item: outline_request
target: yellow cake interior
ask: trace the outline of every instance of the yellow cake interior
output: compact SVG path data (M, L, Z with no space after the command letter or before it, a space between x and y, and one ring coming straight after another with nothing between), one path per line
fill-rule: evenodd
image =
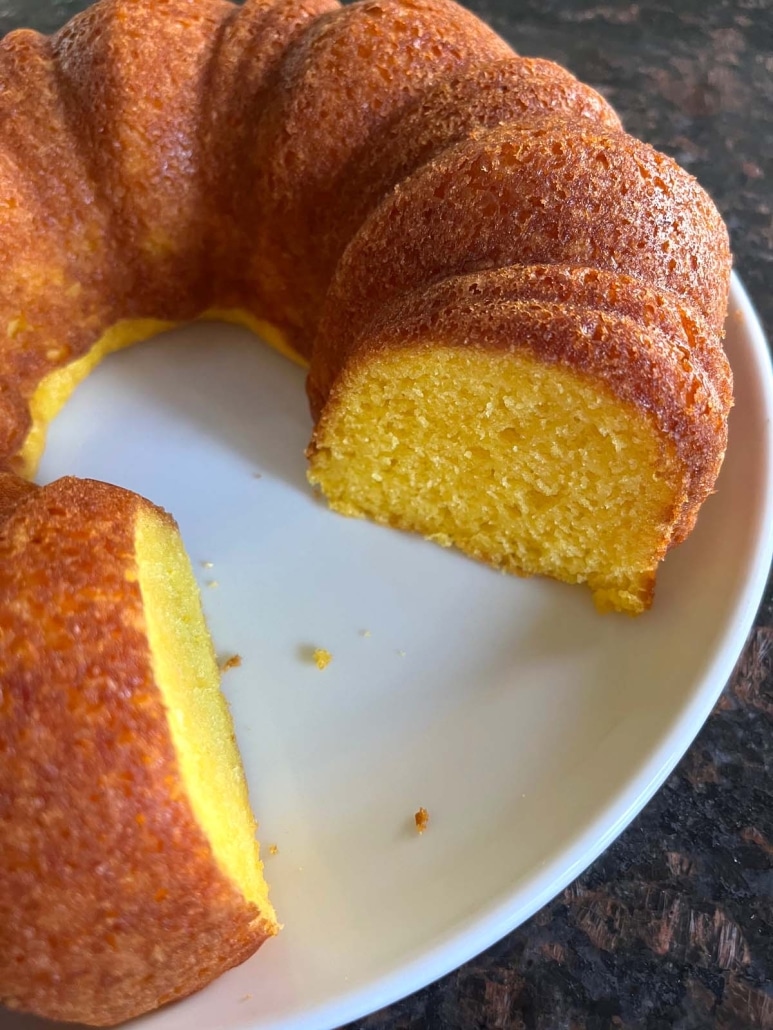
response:
M180 537L173 523L148 510L138 516L135 534L136 560L155 678L167 708L170 731L186 793L198 823L209 841L218 866L237 884L244 897L256 905L269 932L278 930L259 858L256 830L229 709L220 688L220 675L201 606L197 585Z
M438 345L374 354L347 375L345 390L331 399L311 452L310 480L321 487L334 510L418 532L442 545L453 545L497 567L521 574L544 573L568 582L588 582L599 608L642 612L651 592L655 569L667 546L666 532L676 505L682 503L671 485L683 479L673 451L668 449L648 417L567 368L542 364L525 351L501 353Z

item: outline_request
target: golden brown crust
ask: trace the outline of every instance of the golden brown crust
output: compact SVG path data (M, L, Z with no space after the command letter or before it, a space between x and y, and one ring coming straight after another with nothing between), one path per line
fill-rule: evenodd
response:
M684 504L675 514L669 543L681 541L692 528L699 508L712 488L723 458L727 439L726 412L705 369L686 354L675 339L654 322L647 326L621 312L582 304L582 300L596 300L596 284L592 281L585 298L571 305L534 289L532 299L506 297L513 284L504 273L496 271L450 278L434 286L409 293L382 309L351 348L346 365L341 368L310 447L339 403L346 395L347 377L387 350L399 348L465 347L503 351L526 349L542 363L562 365L607 388L618 399L652 417L662 437L672 442L682 464Z
M262 318L263 314L250 266L255 251L255 236L265 216L262 193L254 187L264 156L258 142L261 115L276 84L285 54L319 16L340 9L337 0L250 0L231 12L224 22L210 60L202 102L200 145L204 155L217 154L217 160L203 162L204 188L217 214L206 247L208 272L219 307L243 308Z
M4 241L0 299L0 458L8 459L19 450L30 425L24 400L47 372L81 354L112 319L111 269L116 263L109 243L108 214L92 186L71 128L55 77L50 40L23 29L5 36L0 45L0 237ZM30 145L35 140L45 140L45 146Z
M351 159L370 146L375 134L443 76L476 61L511 55L512 51L493 31L467 11L448 0L365 0L321 17L288 51L259 128L259 160L252 186L262 201L265 218L253 242L252 276L264 293L265 318L286 330L294 347L305 356L310 355L308 296L315 297L314 280L315 246L308 243L321 235L325 209L345 183Z
M27 401L22 395L18 378L12 374L0 374L0 457L0 468L12 470L31 427L32 421ZM2 367L2 352L0 348L0 367Z
M37 492L39 488L11 472L0 469L0 523L6 520L25 500L29 499Z
M455 70L415 97L406 110L401 109L373 134L367 145L353 149L341 180L315 212L314 261L308 272L309 296L303 315L305 329L312 338L329 283L344 249L366 218L389 191L446 148L481 130L550 112L592 122L606 129L620 129L620 120L604 98L553 62L510 55L504 57L472 54L462 70Z
M713 332L721 333L726 309L731 261L726 228L712 201L692 177L669 159L626 134L576 125L559 118L546 118L529 125L507 124L448 149L395 189L364 223L341 259L326 300L311 371L312 388L323 395L330 383L328 368L336 366L335 352L361 331L379 307L419 283L430 283L445 276L513 264L559 263L619 272L680 297L696 309Z
M159 689L154 681L134 555L134 526L139 509L165 519L170 517L134 494L100 483L65 478L39 490L0 526L0 653L3 657L0 780L2 786L0 829L0 996L6 1004L53 1018L103 1024L118 1022L194 991L259 948L269 929L217 866L183 791Z
M72 19L51 41L61 92L69 111L69 126L85 156L90 178L111 204L111 229L118 251L123 289L120 301L122 317L190 318L206 307L208 282L204 266L204 243L217 210L203 188L202 166L209 158L200 147L201 107L206 90L211 58L224 19L234 10L226 0L164 0L105 0ZM144 101L137 103L138 86Z

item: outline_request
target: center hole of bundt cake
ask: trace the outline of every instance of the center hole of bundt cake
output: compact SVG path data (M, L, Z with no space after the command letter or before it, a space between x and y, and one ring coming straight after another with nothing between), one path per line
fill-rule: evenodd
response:
M310 473L337 510L418 532L445 545L453 542L470 555L516 573L544 573L569 582L589 582L600 608L613 606L639 612L649 595L654 574L653 553L662 556L664 530L676 504L668 478L675 456L666 452L649 418L568 369L539 362L523 350L505 354L441 346L391 352L368 360L347 375L346 391L333 397L318 429Z
M80 357L55 369L41 379L30 399L31 428L20 453L22 472L32 478L44 451L49 425L63 407L77 386L110 355L176 327L177 323L152 318L122 319L112 326ZM210 308L199 316L198 321L228 323L245 327L295 364L305 366L305 361L294 352L281 332L273 326L240 309Z
M246 898L256 903L263 916L273 913L261 869L255 837L256 825L250 809L246 784L235 741L231 716L219 686L220 674L203 615L196 582L179 534L172 521L142 513L138 516L135 533L136 560L155 678L165 702L171 734L188 800L221 868L238 886Z

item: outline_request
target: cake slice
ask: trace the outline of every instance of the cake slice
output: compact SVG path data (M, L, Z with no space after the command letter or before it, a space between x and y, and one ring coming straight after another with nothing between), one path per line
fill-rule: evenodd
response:
M679 336L662 330L668 319L649 325L631 316L641 307L642 293L621 283L618 311L592 271L573 281L571 272L550 269L530 283L526 269L506 269L451 278L403 297L384 309L350 348L326 402L309 450L311 482L321 487L334 510L417 532L511 573L548 575L568 582L589 584L598 608L637 614L651 605L657 564L693 524L699 507L711 489L724 456L729 395L721 394L704 366L686 355Z
M279 929L263 877L244 775L192 571L172 517L133 493L89 480L64 479L9 499L0 533L0 642L3 719L0 723L0 854L0 1000L8 1006L50 1018L111 1026L192 992L247 957Z

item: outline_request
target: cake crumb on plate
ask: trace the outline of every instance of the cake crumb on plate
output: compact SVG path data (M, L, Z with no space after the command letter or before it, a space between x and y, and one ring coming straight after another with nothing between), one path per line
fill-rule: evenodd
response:
M423 834L427 827L429 820L429 816L428 812L424 807L420 807L414 816L414 818L416 829L419 834Z
M221 672L225 672L233 668L239 668L242 664L242 657L238 654L233 654L222 662L220 666Z
M317 648L313 650L312 658L318 669L323 670L329 665L333 658L333 655L328 650L321 648Z

